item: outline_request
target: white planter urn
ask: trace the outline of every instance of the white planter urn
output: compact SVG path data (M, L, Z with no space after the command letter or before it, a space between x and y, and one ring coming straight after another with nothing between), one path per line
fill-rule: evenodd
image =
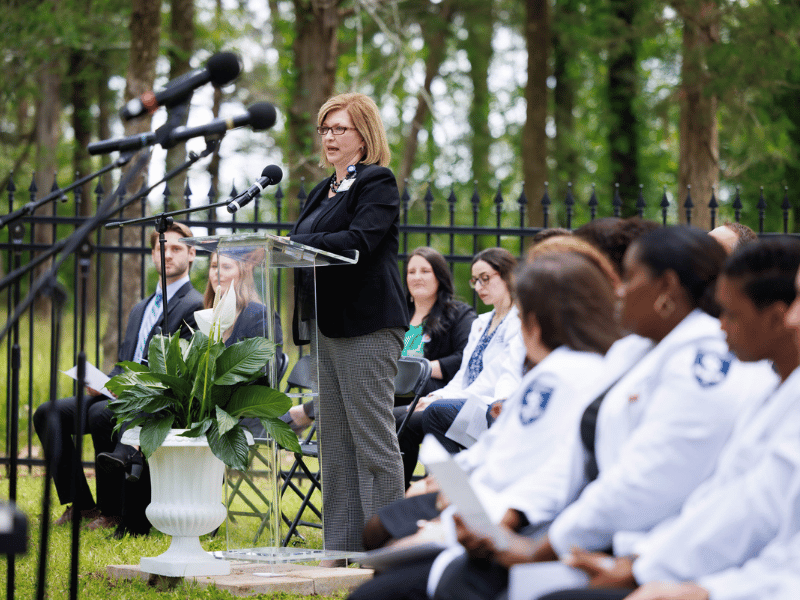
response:
M146 515L156 529L172 537L171 545L165 553L155 557L143 557L140 561L141 571L153 574L175 577L225 575L230 573L230 562L215 558L203 549L198 537L209 533L222 524L226 516L226 509L222 501L222 490L225 467L224 463L211 452L205 437L191 438L179 436L184 430L175 429L170 432L164 442L147 461L150 468L152 492L151 502L146 509ZM135 428L123 434L123 443L139 445L139 428Z

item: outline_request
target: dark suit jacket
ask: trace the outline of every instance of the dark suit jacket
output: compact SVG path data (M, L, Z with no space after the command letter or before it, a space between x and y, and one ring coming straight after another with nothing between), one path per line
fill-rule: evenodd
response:
M355 265L321 267L316 271L317 325L324 336L335 338L360 336L391 327L407 328L409 319L398 267L399 225L399 195L394 175L389 169L376 165L357 164L355 181L348 190L340 193L331 204L315 221L311 233L296 234L297 224L290 234L290 240L337 254L348 256L352 250L359 250L359 259ZM299 224L318 206L329 190L329 179L325 179L313 189L299 218ZM296 290L303 290L302 278L310 276L309 269L296 269ZM296 303L293 327L297 343L297 321L300 317Z
M468 340L472 324L477 315L472 307L462 302L456 302L450 318L445 320L443 324L446 333L434 336L424 344L424 357L430 360L439 360L440 366L442 370L443 378L438 380L431 378L424 389L424 394L429 394L447 384L458 371L461 365L463 352Z
M194 312L203 309L203 296L192 286L191 282L186 282L167 302L167 333L173 333L180 330L180 336L188 340L191 336L191 329L197 329ZM135 305L131 312L127 323L125 336L119 347L118 356L118 361L132 361L135 354L139 330L147 306L154 294L152 294ZM149 334L147 342L148 346L157 328L161 327L162 321L160 318ZM115 366L109 376L113 377L123 371L120 367Z

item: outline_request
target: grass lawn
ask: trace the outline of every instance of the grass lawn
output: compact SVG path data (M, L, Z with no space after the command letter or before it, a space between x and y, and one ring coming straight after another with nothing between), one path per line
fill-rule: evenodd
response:
M157 556L168 549L170 538L153 529L150 535L136 538L130 536L120 540L109 538L108 531L81 531L80 540L79 581L79 598L119 600L191 599L199 598L216 600L234 598L230 593L212 588L206 588L184 583L173 589L159 589L141 581L111 581L106 574L106 565L137 564L142 556ZM41 468L29 473L28 468L21 468L18 480L18 507L28 516L29 532L29 546L27 554L16 558L14 597L26 599L36 598L41 532L41 501L44 490ZM71 527L51 527L46 559L47 568L46 598L56 599L69 598ZM321 548L319 529L302 529L305 541L295 539L295 545L310 548ZM226 550L224 526L216 537L205 536L200 540L206 550ZM254 594L253 598L270 598L278 600L296 600L305 596L282 594ZM64 509L58 502L54 488L52 494L51 523L61 515ZM291 515L300 503L287 493L283 511ZM7 563L4 559L0 572L0 593L5 592L7 585ZM0 497L8 498L8 478L4 475ZM345 594L334 596L314 596L318 598L344 598ZM90 485L94 486L94 479L90 476Z

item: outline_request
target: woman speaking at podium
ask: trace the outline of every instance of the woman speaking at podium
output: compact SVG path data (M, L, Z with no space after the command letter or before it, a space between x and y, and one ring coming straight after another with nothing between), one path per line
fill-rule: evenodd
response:
M298 344L317 338L319 363L318 434L320 443L323 496L324 541L326 550L357 551L362 549L361 533L367 518L382 507L404 496L402 463L393 419L394 379L409 319L398 267L399 223L399 195L394 174L387 167L391 155L377 104L364 94L348 93L332 97L319 109L317 133L321 136L322 154L321 166L334 168L334 173L313 189L290 235L290 240L346 257L356 250L360 253L357 264L325 267L316 271L316 314L314 310L312 272L307 269L296 269L293 335ZM340 565L347 561L325 561L326 566Z

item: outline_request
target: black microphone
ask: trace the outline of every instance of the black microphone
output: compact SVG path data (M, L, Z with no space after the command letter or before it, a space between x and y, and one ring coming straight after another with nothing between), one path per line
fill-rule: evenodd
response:
M227 205L227 209L229 213L234 213L251 201L263 191L267 186L276 184L281 181L283 173L279 166L273 165L268 165L262 172L262 177L255 182L250 188L238 196Z
M206 137L214 135L223 134L228 130L248 125L255 131L267 129L274 125L277 117L276 109L272 104L264 102L251 105L247 110L247 114L225 119L216 119L207 124L195 127L178 127L168 135L167 140L171 145L187 139L202 136Z
M171 107L181 103L192 95L194 90L209 82L219 88L229 83L238 77L241 70L241 64L239 58L236 54L224 52L213 55L207 62L205 67L183 75L169 82L165 88L158 92L148 91L127 103L120 112L121 119L128 120L139 117L147 113L154 113L160 106Z
M221 134L230 129L250 125L256 131L271 128L276 120L276 111L273 105L264 102L254 104L248 108L246 114L227 119L217 119L201 126L188 128L183 126L176 128L161 139L158 132L149 132L121 138L105 140L89 144L87 149L90 155L105 154L116 151L136 150L159 143L163 148L169 148L181 141L195 137Z
M137 150L157 143L157 136L155 132L148 132L121 138L104 140L98 142L90 143L87 148L90 155L105 154L117 151L122 151Z

